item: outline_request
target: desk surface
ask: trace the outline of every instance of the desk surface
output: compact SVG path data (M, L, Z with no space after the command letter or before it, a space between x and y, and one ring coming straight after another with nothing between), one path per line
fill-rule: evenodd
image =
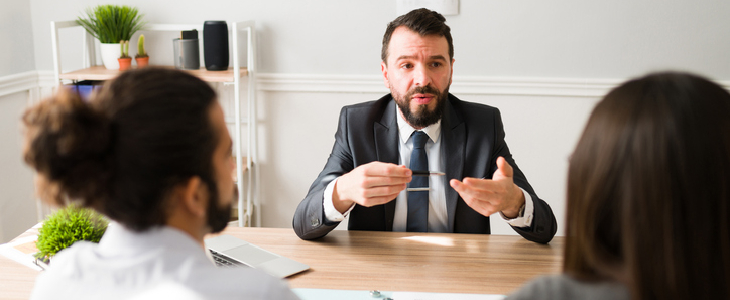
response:
M560 273L562 260L563 237L557 237L548 245L536 244L517 236L495 235L380 232L348 231L335 230L325 237L315 241L300 240L291 229L273 228L246 228L230 227L224 233L236 236L270 251L310 265L312 269L287 278L291 288L406 291L453 293L507 294L535 276ZM0 299L27 299L38 272L0 256Z

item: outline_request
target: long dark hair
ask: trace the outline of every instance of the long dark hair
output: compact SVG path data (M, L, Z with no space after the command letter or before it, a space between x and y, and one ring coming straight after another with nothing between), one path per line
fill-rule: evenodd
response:
M38 172L38 188L43 198L62 205L70 200L95 209L133 230L142 231L152 226L164 224L166 217L165 200L171 188L197 175L207 185L212 200L218 197L212 162L212 158L218 139L209 116L211 106L216 100L215 92L204 82L193 76L180 71L158 68L145 68L126 72L106 84L90 103L83 102L78 96L63 89L56 95L27 110L23 118L27 130L24 160Z
M567 273L584 280L612 280L626 283L634 299L728 299L730 295L730 156L730 94L718 85L698 76L682 73L655 73L625 83L613 90L595 107L581 138L570 160L568 179L568 218L564 268Z

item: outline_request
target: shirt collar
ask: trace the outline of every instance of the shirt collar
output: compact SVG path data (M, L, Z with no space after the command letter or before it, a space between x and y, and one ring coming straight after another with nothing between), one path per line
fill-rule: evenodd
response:
M414 131L417 131L412 126L405 121L399 107L396 103L395 107L397 116L396 116L400 139L406 145L408 140ZM441 120L440 120L435 123L426 127L421 129L421 131L427 134L432 142L437 143L440 136Z
M135 232L116 222L110 221L109 225L102 238L99 244L100 249L113 253L129 251L144 251L144 249L157 248L175 248L179 249L184 248L190 249L202 253L201 249L201 245L186 233L176 228L167 226L155 226L141 232Z

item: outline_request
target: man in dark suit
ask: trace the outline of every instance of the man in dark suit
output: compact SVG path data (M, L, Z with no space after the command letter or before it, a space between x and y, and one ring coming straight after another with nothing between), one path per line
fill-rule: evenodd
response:
M381 68L385 84L392 92L378 100L344 107L341 112L335 145L324 169L312 185L306 197L298 206L293 219L294 230L301 239L314 239L326 235L349 214L349 230L418 231L468 233L490 233L489 216L498 212L520 235L535 242L548 243L557 231L555 218L548 204L539 199L514 161L504 140L504 132L499 110L490 106L462 101L447 92L452 81L453 45L449 28L440 14L426 9L418 9L399 17L389 24L383 39ZM444 171L445 175L420 176L413 171Z

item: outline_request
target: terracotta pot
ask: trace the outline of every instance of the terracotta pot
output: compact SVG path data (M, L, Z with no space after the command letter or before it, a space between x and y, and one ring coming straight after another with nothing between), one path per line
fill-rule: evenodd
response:
M144 56L146 57L135 57L135 60L138 68L142 68L143 67L148 66L149 58L149 56Z
M122 71L127 70L131 68L131 61L132 61L131 57L127 57L129 58L118 58L119 66L119 70Z

